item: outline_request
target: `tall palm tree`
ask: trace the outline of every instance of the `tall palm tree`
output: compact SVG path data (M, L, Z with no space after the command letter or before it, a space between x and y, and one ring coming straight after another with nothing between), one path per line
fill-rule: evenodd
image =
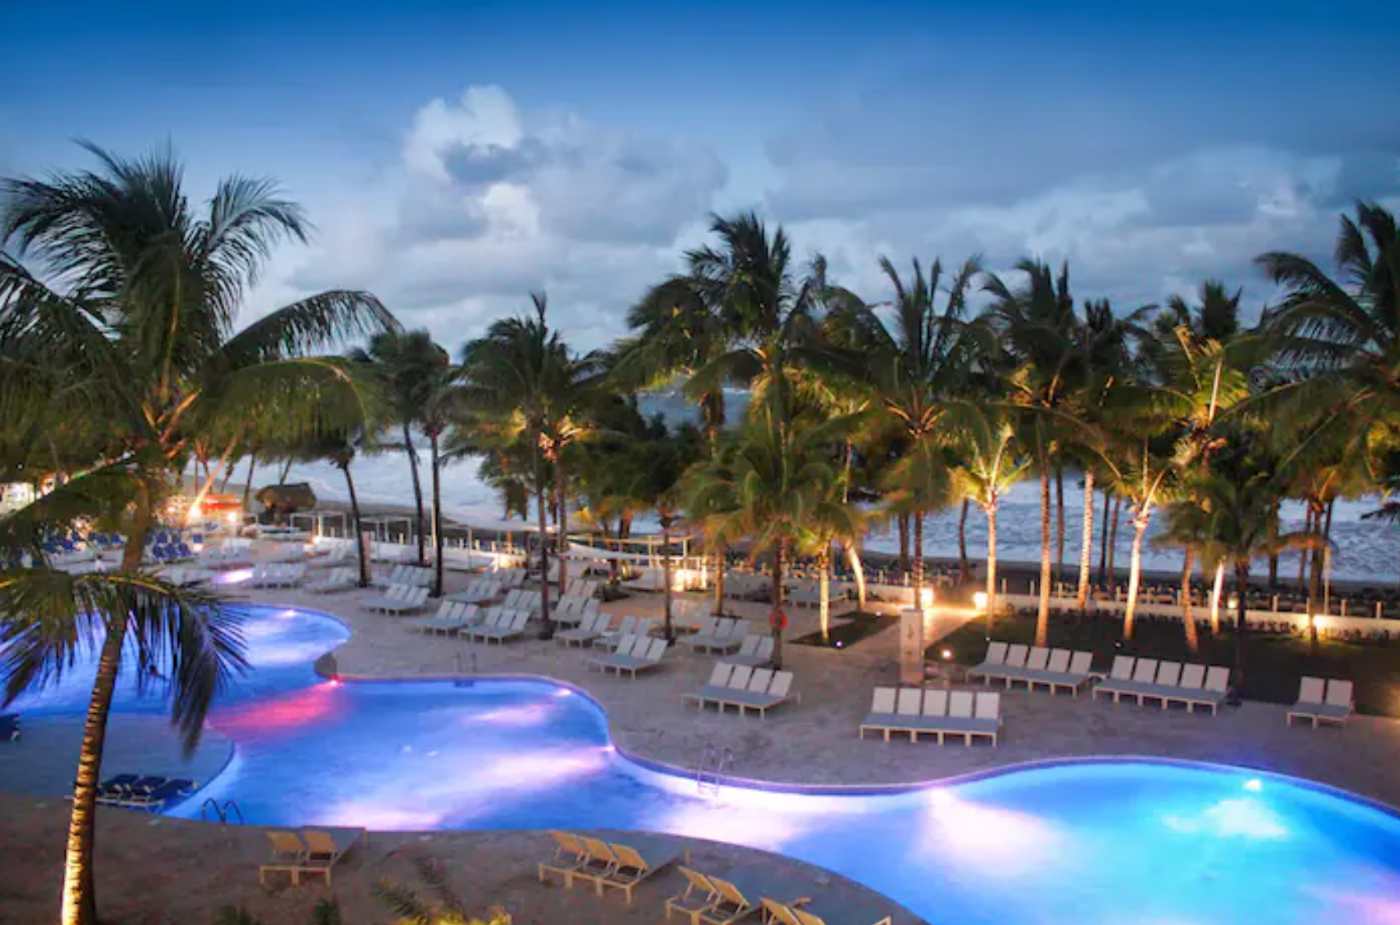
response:
M978 505L987 519L986 610L989 631L997 609L997 517L1002 497L1023 477L1031 463L1017 448L1015 429L1009 417L993 407L981 403L965 402L956 407L949 418L958 444L961 462L954 473L954 485L958 494Z
M218 607L179 597L141 570L141 557L164 493L195 440L234 421L259 422L258 411L272 404L281 411L280 430L312 429L325 423L327 398L354 405L356 384L343 362L306 355L350 336L397 326L391 315L368 293L338 290L321 293L272 312L237 333L233 325L244 294L278 241L306 239L307 225L298 206L281 198L271 181L235 177L221 181L204 211L193 208L182 189L182 168L169 152L129 161L88 145L100 168L0 183L6 205L0 217L0 241L14 249L0 261L0 428L24 427L36 419L83 422L73 429L85 452L74 468L92 470L64 487L79 486L100 473L105 485L73 507L38 508L31 516L58 524L102 498L119 498L127 544L116 574L73 583L45 571L7 574L7 624L34 642L8 650L7 680L24 685L57 663L90 616L105 632L76 774L66 859L61 921L93 924L93 815L106 723L124 644L130 634L158 633L183 666L190 696L176 702L177 715L192 737L236 646L212 641L222 619ZM27 256L40 271L36 275L19 261Z
M944 285L942 261L935 260L927 274L917 259L913 263L913 275L907 282L888 259L881 257L880 267L894 290L893 317L888 324L875 307L850 298L832 308L824 322L833 342L855 360L849 370L869 383L883 419L905 449L885 478L896 510L911 516L913 524L913 579L916 606L923 606L923 516L949 500L950 476L946 440L940 425L949 403L965 396L991 347L990 331L983 325L965 321L968 293L981 265L976 257L967 259ZM944 296L941 310L938 305L940 292Z
M350 355L355 362L365 364L377 381L401 431L402 447L408 460L415 502L418 563L426 565L426 535L423 494L420 477L418 452L413 439L413 428L424 425L423 415L444 368L451 364L446 351L434 342L427 330L381 332L371 338L366 348L353 350Z
M1035 638L1037 646L1047 644L1052 568L1051 543L1051 476L1058 471L1055 459L1067 429L1071 429L1070 402L1084 380L1084 353L1080 348L1079 322L1070 291L1067 262L1057 275L1047 263L1023 259L1015 269L1026 277L1022 285L1013 289L994 274L988 274L982 288L994 298L987 315L1001 336L1008 367L1005 379L1009 400L1017 409L1023 444L1030 448L1039 477L1041 506L1041 559L1038 608Z
M722 441L719 454L692 466L685 475L684 504L693 521L703 524L707 534L730 543L747 536L752 559L769 552L772 556L772 611L770 621L775 646L771 662L776 669L782 667L782 635L786 618L783 610L785 569L813 526L813 511L830 499L833 487L840 485L835 451L853 423L846 419L826 419L806 411L787 420L772 393L764 401L751 405L747 421L738 433Z
M529 446L537 486L542 578L542 613L546 637L554 632L549 610L548 525L543 473L546 466L554 471L554 500L558 510L559 590L562 595L567 583L567 504L568 494L565 451L589 433L585 413L603 369L600 356L576 356L547 322L547 296L536 292L532 296L533 316L504 319L492 324L485 335L463 346L458 400L467 411L492 419L506 440L523 439Z

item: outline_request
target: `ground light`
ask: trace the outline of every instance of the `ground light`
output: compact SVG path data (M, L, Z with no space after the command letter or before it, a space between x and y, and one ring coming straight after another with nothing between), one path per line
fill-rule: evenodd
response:
M973 594L973 600L974 608L978 610L986 610L988 603L988 597L985 591L978 591Z

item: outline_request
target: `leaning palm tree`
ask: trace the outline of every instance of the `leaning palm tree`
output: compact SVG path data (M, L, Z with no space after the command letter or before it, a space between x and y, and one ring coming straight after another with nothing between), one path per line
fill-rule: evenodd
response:
M408 460L415 502L418 563L426 565L426 533L418 451L413 439L413 428L426 425L422 415L430 403L443 370L451 364L447 352L433 341L428 330L382 332L371 338L366 348L357 348L350 353L352 360L365 365L377 382L401 432L401 446Z
M0 428L14 433L44 421L75 441L64 466L79 474L63 487L63 496L27 514L32 522L59 525L101 504L119 519L128 541L116 573L72 582L43 569L6 573L6 627L19 642L5 647L9 691L52 675L76 640L98 627L105 632L74 785L61 921L89 925L97 919L93 882L93 815L107 716L127 638L161 639L191 693L176 702L177 715L191 738L236 647L222 627L219 607L174 593L141 569L143 548L192 441L241 420L252 430L261 425L260 409L279 408L278 431L311 430L326 423L326 402L355 405L356 381L342 361L307 355L355 335L397 326L375 297L358 291L326 291L270 313L238 332L233 327L244 294L278 241L306 239L307 226L299 207L283 199L270 181L236 177L219 182L206 210L196 210L184 195L181 166L169 153L129 161L88 145L100 169L1 183L0 242L14 249L0 258Z
M522 439L529 445L538 497L544 635L552 635L553 625L549 611L548 527L543 472L546 467L553 470L560 561L558 589L562 595L567 583L567 507L568 493L564 451L588 435L587 408L603 367L597 355L576 356L548 324L546 295L531 294L534 315L493 322L485 335L464 345L457 400L465 410L491 423L504 443Z
M772 609L770 621L774 642L773 667L782 667L782 634L787 619L783 610L785 570L813 526L813 511L830 499L833 488L840 488L835 449L854 423L848 419L824 419L806 412L786 420L772 394L750 408L749 419L737 434L723 442L719 454L687 470L683 495L691 520L702 523L707 534L729 543L747 536L752 559L769 552L772 557Z

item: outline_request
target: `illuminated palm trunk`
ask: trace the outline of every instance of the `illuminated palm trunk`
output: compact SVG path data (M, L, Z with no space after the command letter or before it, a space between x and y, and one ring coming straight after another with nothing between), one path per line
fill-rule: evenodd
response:
M856 586L858 601L858 609L864 612L867 602L867 591L862 559L859 551L854 543L844 544L848 562L852 570Z
M109 712L117 680L127 624L127 613L108 614L104 639L85 720L74 784L69 828L66 845L60 921L65 925L97 925L96 900L93 879L96 799ZM138 498L133 524L123 551L121 570L125 575L139 570L153 515L148 488L142 486Z
M781 610L784 598L783 591L783 580L787 540L781 540L775 550L773 571L772 590L774 616ZM770 619L771 632L774 644L771 659L772 667L776 670L782 669L782 642L783 628L776 619Z
M715 553L715 577L713 614L722 615L724 611L724 600L726 577L726 552L723 544L718 544Z
M675 638L673 626L673 575L670 547L670 536L669 529L671 522L670 516L663 513L660 519L662 531L662 550L664 597L664 634L667 641L672 642Z
M1190 652L1195 653L1199 650L1199 644L1193 612L1191 594L1191 572L1193 564L1193 548L1187 544L1183 551L1183 568L1181 582L1181 592L1185 638L1187 647Z
M830 613L829 590L830 554L828 545L824 546L818 558L819 573L819 620L823 644L830 642Z
M1143 540L1149 523L1150 514L1140 511L1134 513L1132 518L1134 533L1131 550L1129 579L1126 604L1124 613L1123 636L1125 640L1131 640L1133 636L1136 604L1141 575L1141 560Z
M566 478L561 452L557 453L554 462L556 474L558 511L557 526L559 533L558 543L559 573L558 591L561 598L565 594L567 583L567 558L568 546ZM548 576L544 580L548 584Z
M920 510L913 513L913 573L914 605L915 609L923 609L924 564L923 551L923 512Z
M986 606L986 618L989 636L997 606L997 501L995 500L984 506L987 522L988 537L987 543Z
M1082 615L1087 612L1090 583L1092 546L1094 519L1094 478L1092 472L1086 468L1084 478L1084 502L1077 596L1077 605Z
M1047 645L1052 561L1051 548L1050 482L1048 468L1044 465L1040 465L1041 516L1041 554L1039 596L1035 636L1035 646L1043 646Z
M1220 632L1220 602L1222 594L1225 565L1223 558L1216 566L1211 596L1210 611L1210 620L1211 632L1213 636L1218 636Z

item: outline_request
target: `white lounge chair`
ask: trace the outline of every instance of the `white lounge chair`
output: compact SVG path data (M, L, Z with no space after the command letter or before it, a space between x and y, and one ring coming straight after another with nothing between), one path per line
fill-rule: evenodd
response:
M1333 722L1344 725L1354 711L1354 686L1352 681L1339 679L1327 680L1305 676L1301 681L1299 699L1287 713L1286 720L1290 726L1295 716L1310 719L1314 728L1321 722Z

